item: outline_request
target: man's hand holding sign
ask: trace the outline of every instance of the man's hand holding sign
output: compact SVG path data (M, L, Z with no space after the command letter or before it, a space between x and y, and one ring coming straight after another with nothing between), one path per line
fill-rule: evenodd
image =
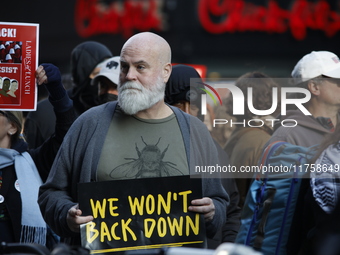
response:
M106 252L117 252L138 249L158 248L164 246L189 246L204 247L205 237L204 218L211 221L214 209L210 198L194 199L202 196L201 185L201 179L192 179L188 176L179 176L177 177L169 177L128 180L129 186L125 180L79 184L79 200L81 209L74 207L69 211L68 224L71 229L79 229L79 224L88 223L81 226L82 245L91 250ZM81 216L83 210L83 215L93 215L91 216Z

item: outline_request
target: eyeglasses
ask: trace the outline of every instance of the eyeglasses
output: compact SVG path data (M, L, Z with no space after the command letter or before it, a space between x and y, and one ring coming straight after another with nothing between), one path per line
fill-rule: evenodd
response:
M7 118L8 116L9 115L5 112L0 110L0 116L3 116Z

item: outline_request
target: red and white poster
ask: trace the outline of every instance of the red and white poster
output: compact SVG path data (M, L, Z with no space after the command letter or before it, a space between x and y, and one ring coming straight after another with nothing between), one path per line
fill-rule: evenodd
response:
M0 22L0 109L7 110L16 110L29 111L36 110L37 98L37 90L35 76L35 72L37 68L38 62L39 30L39 24L25 23Z

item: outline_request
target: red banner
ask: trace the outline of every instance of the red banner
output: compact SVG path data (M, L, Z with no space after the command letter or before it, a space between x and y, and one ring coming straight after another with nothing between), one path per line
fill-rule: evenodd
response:
M0 22L0 104L0 108L6 110L36 110L37 94L35 78L35 72L37 68L38 54L38 34L39 24L20 23L10 23Z

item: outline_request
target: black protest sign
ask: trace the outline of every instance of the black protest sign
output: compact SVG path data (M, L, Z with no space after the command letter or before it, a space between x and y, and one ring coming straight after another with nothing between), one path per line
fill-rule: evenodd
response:
M202 184L201 179L188 176L176 176L172 177L120 180L78 184L79 206L84 215L93 215L94 221L81 226L82 246L90 249L92 253L118 253L130 250L159 248L165 246L181 246L204 247L205 233L205 228L203 216L199 214L188 211L191 200L202 198Z

